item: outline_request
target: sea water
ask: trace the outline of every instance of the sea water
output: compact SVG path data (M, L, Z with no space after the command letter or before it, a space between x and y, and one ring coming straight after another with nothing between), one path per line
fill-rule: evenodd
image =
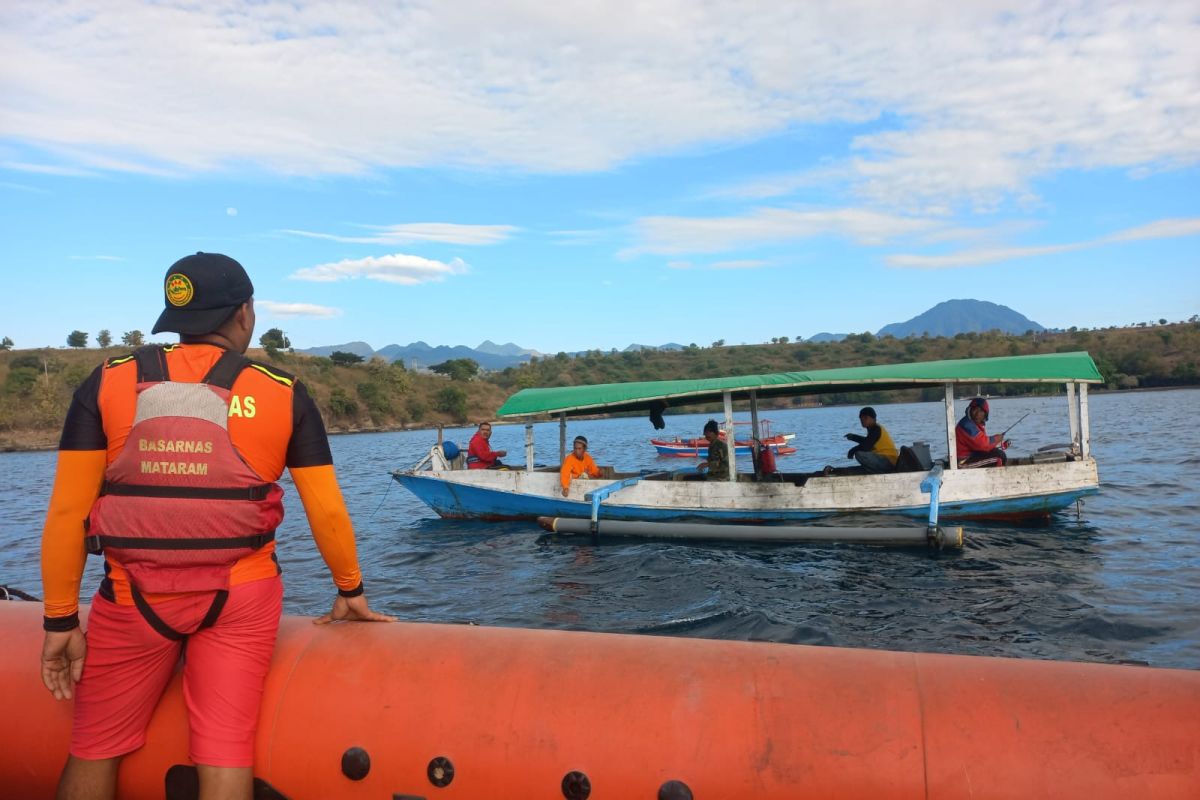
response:
M748 545L634 540L583 541L546 536L533 522L499 523L442 520L388 477L390 470L413 466L437 439L433 430L336 436L330 442L355 528L371 606L405 620L633 633L1200 668L1200 430L1194 422L1200 390L1091 395L1091 443L1099 465L1101 492L1042 526L966 522L966 544L961 553L829 544ZM54 453L0 453L0 582L40 595L39 538L53 477ZM689 460L655 456L650 437L699 435L707 415L666 415L667 430L655 432L645 417L570 422L568 435L585 434L596 462L623 470L688 467ZM329 609L335 590L310 536L295 489L285 477L287 517L278 534L287 613L316 615ZM847 464L845 432L861 433L856 406L764 411L776 433L794 432L797 454L780 458L780 468L791 472ZM1027 412L1034 412L1009 433L1017 456L1069 439L1065 396L991 400L990 432L999 432ZM946 455L944 408L938 403L874 405L897 444L926 441L936 459ZM523 463L524 426L496 425L491 445L509 451L508 462ZM558 462L558 423L536 424L538 462ZM93 593L100 577L99 560L92 557L84 579L84 599ZM472 429L459 428L445 434L465 447Z

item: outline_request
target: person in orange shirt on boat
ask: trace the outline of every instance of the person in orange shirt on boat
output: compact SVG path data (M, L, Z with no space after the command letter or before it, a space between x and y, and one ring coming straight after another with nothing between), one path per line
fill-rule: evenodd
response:
M492 431L491 423L485 421L479 424L477 432L472 436L468 446L467 463L468 469L497 469L508 468L499 460L508 454L505 450L492 451L490 447L490 438Z
M569 493L569 487L572 480L585 474L592 478L600 478L602 473L588 452L588 440L583 435L575 437L573 444L573 451L566 456L560 469L560 479L562 487L562 496L567 497Z
M985 467L1004 466L1008 460L1005 451L1010 444L999 434L989 436L986 431L985 424L989 417L989 406L986 399L978 396L970 401L965 416L956 424L956 448L959 467Z
M189 757L197 766L201 797L249 800L253 791L252 771L259 706L282 612L282 586L273 535L283 516L281 472L289 469L337 592L331 612L315 621L392 619L369 609L358 563L353 529L340 492L322 419L304 386L288 373L244 357L254 330L253 287L241 264L223 254L197 253L172 264L164 283L165 308L152 330L180 333L179 345L144 347L127 356L108 359L76 390L63 427L54 485L42 537L45 636L41 660L42 681L55 698L75 700L69 756L58 785L59 798L114 798L121 758L143 746L151 716L183 653L183 688L190 729ZM80 627L79 593L87 552L105 555L105 576L92 602L86 638Z

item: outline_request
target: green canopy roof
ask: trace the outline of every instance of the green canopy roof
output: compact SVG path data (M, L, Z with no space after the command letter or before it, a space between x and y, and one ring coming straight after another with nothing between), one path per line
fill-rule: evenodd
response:
M522 390L511 396L497 412L499 417L509 417L564 413L568 415L590 414L599 412L647 409L656 401L666 401L671 407L719 401L725 391L731 391L735 399L746 399L753 390L760 397L894 389L959 384L1102 382L1101 374L1086 351L1038 355L937 361L702 379L621 383Z

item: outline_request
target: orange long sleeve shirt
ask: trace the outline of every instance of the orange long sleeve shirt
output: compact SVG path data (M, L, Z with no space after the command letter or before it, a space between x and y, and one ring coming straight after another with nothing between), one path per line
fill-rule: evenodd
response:
M582 459L578 458L573 452L566 455L560 470L561 487L568 490L571 480L586 473L589 477L596 478L601 477L601 472L589 453L585 453Z
M353 529L337 481L323 424L317 409L301 383L272 366L252 363L233 384L228 427L236 451L265 482L277 481L285 467L290 470L318 547L339 590L352 591L362 586ZM121 453L133 423L136 398L137 365L131 357L111 359L94 372L75 393L60 443L56 475L42 536L42 565L45 614L48 620L76 615L85 560L84 523L100 492L107 466ZM201 380L224 351L213 345L196 344L167 347L167 365L172 381L195 382ZM229 578L234 585L277 575L279 568L274 557L275 543L271 542L235 563ZM116 560L107 557L107 580L118 603L133 604L126 572ZM146 599L154 603L168 596L150 594Z

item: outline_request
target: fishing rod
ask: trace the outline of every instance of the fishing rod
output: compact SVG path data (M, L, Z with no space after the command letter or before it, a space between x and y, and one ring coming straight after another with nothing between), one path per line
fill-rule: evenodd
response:
M1009 432L1028 416L1035 412L1031 411L1025 414L1000 434L1002 440L1005 438Z

